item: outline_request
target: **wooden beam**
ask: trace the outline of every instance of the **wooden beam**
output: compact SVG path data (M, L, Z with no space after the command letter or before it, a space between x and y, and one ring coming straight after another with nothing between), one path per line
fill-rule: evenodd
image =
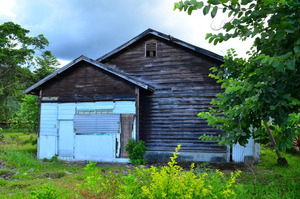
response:
M136 103L136 142L140 141L139 140L139 106L140 94L139 87L136 86L135 91L136 97L136 101L135 99Z

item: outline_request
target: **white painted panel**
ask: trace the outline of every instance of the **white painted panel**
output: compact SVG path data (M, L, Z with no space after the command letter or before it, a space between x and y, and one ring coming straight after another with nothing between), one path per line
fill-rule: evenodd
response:
M136 101L117 101L115 107L113 111L113 113L118 113L122 114L126 113L130 114L128 113L134 114L136 113L135 102Z
M40 124L40 135L49 135L56 136L57 134L57 103L41 103L41 107Z
M39 139L38 140L38 158L41 159L45 158L50 159L54 156L56 155L56 136L54 136L40 135Z
M101 102L95 102L95 106L99 109L114 109L115 105L115 102L109 101L105 101Z
M58 146L58 155L61 156L73 156L74 146L74 135L73 126L73 122L72 120L70 121L59 121L59 127Z
M102 161L113 161L114 157L115 157L114 153L115 143L115 135L113 134L102 134L98 135L76 135L75 138L75 159L78 160L83 160Z
M244 147L239 144L237 144L233 145L232 150L232 160L235 162L244 162L244 157L247 156L252 156L256 159L260 159L260 145L256 143L255 143L253 138L250 138L248 141L248 142L245 147Z
M72 120L74 116L75 112L76 104L74 103L59 103L58 106L58 120Z

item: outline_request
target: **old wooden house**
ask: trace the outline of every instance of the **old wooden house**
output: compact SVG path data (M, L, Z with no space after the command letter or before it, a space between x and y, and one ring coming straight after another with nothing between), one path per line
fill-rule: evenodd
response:
M40 131L38 141L38 158L50 158L56 154L63 160L85 160L119 162L128 162L128 155L124 148L129 138L144 140L147 148L145 159L150 162L155 161L166 161L172 154L177 145L181 145L180 161L196 161L229 162L231 154L230 148L211 141L205 142L198 139L202 134L215 135L225 133L211 127L203 120L198 118L197 114L201 111L207 111L211 101L220 90L220 86L208 76L210 67L222 64L223 58L216 54L154 30L149 29L114 50L96 60L81 56L29 88L24 92L29 94L38 95L40 102Z

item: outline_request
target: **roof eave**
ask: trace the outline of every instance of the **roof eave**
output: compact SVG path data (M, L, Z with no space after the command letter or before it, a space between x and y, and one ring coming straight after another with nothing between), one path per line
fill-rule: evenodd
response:
M94 60L85 56L81 55L81 56L75 59L69 63L65 66L59 69L53 73L44 78L35 84L28 88L24 91L25 94L29 94L43 84L56 76L74 65L81 61L85 61L98 67L99 68L117 76L129 82L133 83L133 84L142 88L146 90L148 90L152 92L154 91L154 87L148 84L142 82L133 78L129 77L124 74L120 72L118 72L112 69L107 66L105 66L97 61Z

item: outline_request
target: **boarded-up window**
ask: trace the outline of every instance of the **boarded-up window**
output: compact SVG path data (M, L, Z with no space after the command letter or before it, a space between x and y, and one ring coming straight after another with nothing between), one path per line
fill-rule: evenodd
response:
M75 114L74 117L74 132L77 134L85 134L104 133L120 133L120 114Z
M156 57L157 55L157 44L155 43L147 43L145 46L145 56L148 57Z

